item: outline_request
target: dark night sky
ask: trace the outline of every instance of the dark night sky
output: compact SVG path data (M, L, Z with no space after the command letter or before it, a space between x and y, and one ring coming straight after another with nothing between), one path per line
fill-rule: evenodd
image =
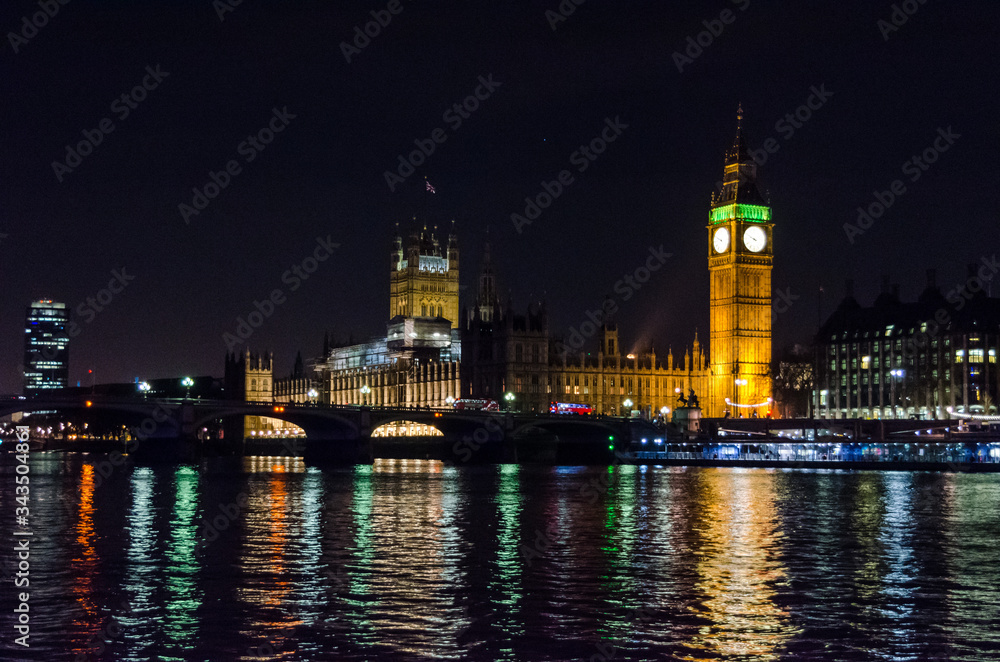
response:
M998 167L997 2L925 2L886 42L876 23L891 16L891 2L790 3L762 0L683 3L587 1L553 32L544 14L559 2L410 2L348 65L339 46L386 3L244 1L220 21L211 2L135 3L72 1L14 53L7 36L0 59L3 100L0 226L0 392L20 392L24 309L32 298L51 297L75 308L108 284L112 270L124 267L134 280L90 321L77 315L82 331L71 343L71 382L96 368L99 382L222 372L226 333L275 287L288 298L249 340L251 347L273 349L279 374L289 371L296 350L318 354L324 329L358 338L382 334L388 313L388 255L394 222L414 216L457 221L462 249L462 284L472 292L487 225L503 291L510 290L519 309L544 295L554 328L578 326L622 277L644 263L650 245L674 254L630 301L619 301L622 342L680 346L708 333L706 229L709 198L733 138L737 103L743 102L746 140L755 148L772 136L781 147L762 168L776 223L774 286L800 297L775 323L776 346L809 340L816 323L818 286L826 286L825 312L842 297L844 278L856 278L858 299L870 303L885 272L913 299L923 287L925 269L934 267L945 290L961 281L967 265L997 250ZM508 218L563 169L573 169L576 181L521 235ZM405 184L390 193L382 173L440 126L449 136ZM239 159L243 171L187 226L177 209L231 159ZM852 246L842 227L896 179L903 179L906 192ZM293 293L280 276L312 252L316 236L329 236L342 247ZM116 128L59 183L51 165L107 116ZM284 106L297 117L251 163L237 153L237 146ZM599 133L607 116L629 126L583 174L570 164L570 154ZM681 73L672 56L729 6L737 18ZM458 129L451 129L441 115L490 75L501 84ZM170 74L122 121L110 103L142 81L147 64ZM940 127L962 136L914 183L902 164L932 145ZM793 135L775 123L807 101L814 85L834 93ZM22 17L39 11L35 1L4 2L0 20L4 33L21 29ZM424 175L438 188L429 201L422 190Z

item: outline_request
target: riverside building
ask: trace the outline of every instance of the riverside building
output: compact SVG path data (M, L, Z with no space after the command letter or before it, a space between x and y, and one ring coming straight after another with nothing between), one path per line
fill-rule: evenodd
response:
M958 299L945 297L936 285L934 272L929 270L926 287L915 302L900 302L898 286L890 286L887 278L883 280L882 291L870 307L862 307L854 297L852 284L848 282L846 295L818 333L817 380L818 414L830 418L902 418L941 419L997 415L997 396L1000 391L1000 374L997 370L997 354L1000 349L1000 299L989 297L981 290ZM974 267L970 267L970 279L974 274Z

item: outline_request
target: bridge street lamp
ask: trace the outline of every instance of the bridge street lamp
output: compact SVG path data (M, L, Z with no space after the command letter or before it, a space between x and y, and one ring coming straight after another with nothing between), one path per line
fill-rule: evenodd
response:
M362 404L363 406L367 405L367 397L371 390L369 386L366 384L361 387L360 391L362 395Z
M507 403L507 411L513 411L513 403L515 399L515 395L511 392L508 392L504 395L504 399Z
M181 383L186 389L186 396L184 397L190 398L190 389L194 384L193 378L186 377L182 379Z
M623 416L629 416L631 413L633 402L629 397L623 403ZM628 412L628 414L625 414L626 409Z
M307 394L310 400L310 404L315 406L318 395L318 391L314 388L310 388Z

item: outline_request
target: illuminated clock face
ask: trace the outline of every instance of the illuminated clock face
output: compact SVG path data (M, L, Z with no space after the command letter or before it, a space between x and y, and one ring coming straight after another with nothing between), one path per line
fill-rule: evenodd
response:
M767 238L765 230L758 226L752 226L746 229L743 238L744 244L748 250L755 253L763 250L767 243Z
M722 253L726 251L728 247L730 238L728 228L718 228L713 235L713 247L717 253Z

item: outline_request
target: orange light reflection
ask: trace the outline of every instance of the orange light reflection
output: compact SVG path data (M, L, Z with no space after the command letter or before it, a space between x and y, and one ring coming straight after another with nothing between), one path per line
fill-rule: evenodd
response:
M74 610L78 615L82 609L83 614L74 618L74 625L69 631L79 634L73 642L73 653L78 654L92 652L90 643L93 635L100 629L100 620L96 605L93 599L93 576L96 574L98 559L94 544L96 535L94 527L94 495L95 485L93 464L85 464L81 467L80 498L76 528L77 536L75 540L79 549L79 554L71 560L73 581L69 591L74 597L80 610Z
M750 656L757 660L777 660L783 647L798 631L790 623L789 614L774 603L774 586L786 580L786 569L780 560L781 529L775 505L776 495L774 473L754 472L741 473L733 470L723 469L702 474L700 509L704 517L700 532L702 537L696 568L700 578L696 586L706 597L692 609L709 622L690 643L693 648L704 650L712 660L718 656Z

